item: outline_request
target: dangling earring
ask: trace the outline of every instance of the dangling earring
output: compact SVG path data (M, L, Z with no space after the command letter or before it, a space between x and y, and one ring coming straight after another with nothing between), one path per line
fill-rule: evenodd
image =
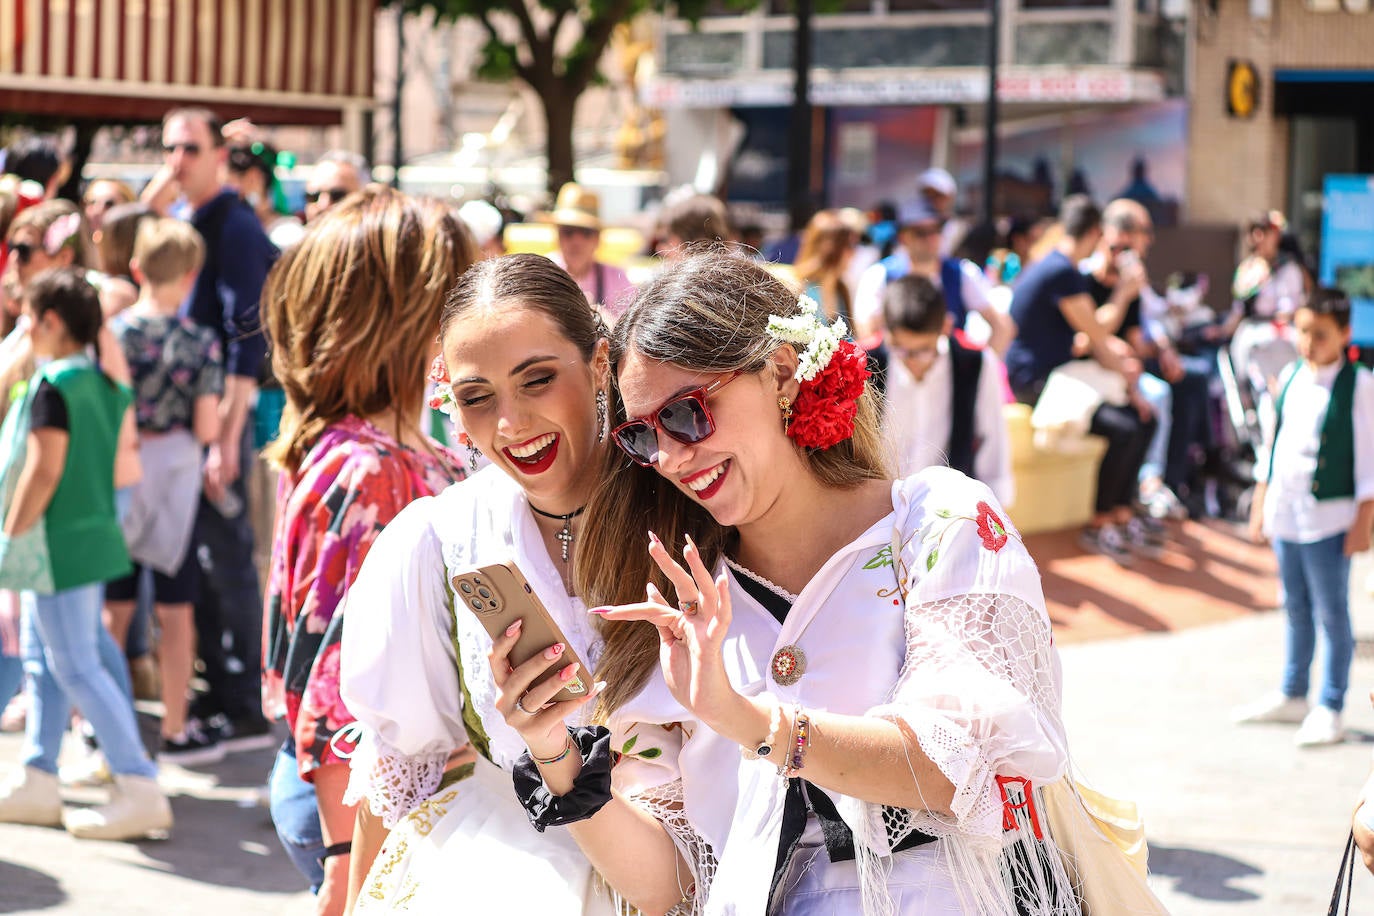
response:
M793 415L792 403L788 397L781 395L778 399L778 406L782 415L784 426L784 433L788 434L790 425L790 421Z
M604 390L599 390L595 397L596 409L597 439L598 443L605 441L607 431L606 428L607 423L608 403L607 395Z
M476 473L477 467L477 462L482 454L469 435L465 432L460 432L458 436L458 442L467 449L468 457L468 464L471 471Z

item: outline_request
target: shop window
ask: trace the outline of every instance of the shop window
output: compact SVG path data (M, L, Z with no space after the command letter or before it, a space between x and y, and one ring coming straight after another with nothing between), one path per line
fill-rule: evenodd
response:
M986 26L933 26L898 28L819 29L813 33L813 66L820 68L926 67L982 66L985 55ZM791 31L771 31L764 34L763 65L764 69L788 69L792 67L794 37Z
M1110 63L1113 24L1109 22L1085 22L1081 23L1023 23L1016 29L1015 60L1018 65L1093 65Z
M813 10L820 15L837 13L856 14L867 14L872 12L872 0L822 0L820 4L813 4ZM770 0L768 8L770 14L776 16L792 16L796 10L794 0Z
M739 71L744 66L744 36L739 33L690 32L670 33L665 36L663 59L663 72L693 76L715 76L726 75Z
M987 8L986 0L888 0L888 9L892 12L934 12L949 11L982 10Z
M1110 8L1112 4L1111 0L1021 0L1021 6L1025 9L1062 9L1085 8L1101 9Z

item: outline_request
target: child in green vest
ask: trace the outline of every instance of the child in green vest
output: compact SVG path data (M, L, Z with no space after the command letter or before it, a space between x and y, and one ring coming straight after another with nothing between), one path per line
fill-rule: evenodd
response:
M1301 722L1294 742L1303 747L1342 741L1341 717L1354 648L1348 601L1351 555L1369 549L1374 521L1374 375L1345 358L1350 342L1350 301L1340 290L1317 291L1293 316L1300 359L1283 372L1276 406L1277 422L1267 457L1259 462L1260 473L1251 513L1251 535L1257 542L1271 539L1277 557L1287 619L1286 663L1280 691L1235 711L1237 722ZM1309 708L1307 694L1318 625L1328 645L1317 705Z
M41 523L47 561L7 575L25 590L22 599L46 651L28 662L48 670L28 672L33 704L27 727L21 780L0 794L0 820L52 824L62 822L76 837L130 839L167 832L173 823L170 807L156 780L156 770L141 741L131 702L101 660L103 582L128 573L130 564L114 507L114 457L122 417L131 400L131 391L105 375L87 352L97 345L103 321L97 293L79 269L55 268L35 278L25 289L28 332L39 368L29 383L22 408L28 419L27 447L23 466L2 526L6 552ZM115 779L110 803L103 807L62 812L57 779L57 758L70 704L75 706L92 726ZM53 680L64 697L36 687Z

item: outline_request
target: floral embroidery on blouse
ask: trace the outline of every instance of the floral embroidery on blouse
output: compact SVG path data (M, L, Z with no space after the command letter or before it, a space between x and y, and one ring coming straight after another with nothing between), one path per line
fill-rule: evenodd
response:
M612 766L618 765L626 758L635 758L643 760L657 760L664 752L660 746L640 746L641 730L641 723L633 723L626 733L626 737L619 751L612 751ZM664 733L665 736L675 731L682 731L684 742L691 738L691 731L679 721L651 726L654 730Z
M999 552L1011 538L1021 539L1019 534L1009 522L1002 519L987 501L980 501L975 505L976 515L959 514L948 508L935 509L934 516L943 522L929 525L921 539L923 543L932 543L924 561L926 571L932 570L940 558L943 543L946 535L957 521L973 521L976 526L976 532L984 548L994 553ZM894 558L892 546L886 545L864 563L863 569L868 570L893 567L896 581L894 587L881 589L876 594L881 598L905 597L910 572L900 557ZM905 547L915 535L900 546Z
M329 426L311 448L295 476L282 475L278 490L278 510L265 604L266 632L263 679L264 711L273 719L284 715L293 734L300 773L307 778L320 765L345 762L330 740L354 721L339 694L343 599L377 535L410 501L436 493L464 477L459 457L433 442L434 456L399 445L392 436L351 415Z
M1005 545L1009 538L1006 526L986 501L980 501L977 505L977 532L985 548L994 552L1000 551Z

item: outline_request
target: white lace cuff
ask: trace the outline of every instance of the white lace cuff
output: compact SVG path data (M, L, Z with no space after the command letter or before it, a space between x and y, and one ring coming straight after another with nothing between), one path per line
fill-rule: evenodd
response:
M687 819L684 808L683 786L680 778L631 795L629 800L637 806L644 809L658 820L694 874L678 876L679 887L684 893L684 900L668 912L670 916L689 916L700 913L716 871L717 861L713 850Z
M362 738L350 759L350 779L343 801L348 806L366 799L371 812L382 819L384 826L389 830L436 792L445 772L450 752L442 750L416 755L404 755L370 730Z

